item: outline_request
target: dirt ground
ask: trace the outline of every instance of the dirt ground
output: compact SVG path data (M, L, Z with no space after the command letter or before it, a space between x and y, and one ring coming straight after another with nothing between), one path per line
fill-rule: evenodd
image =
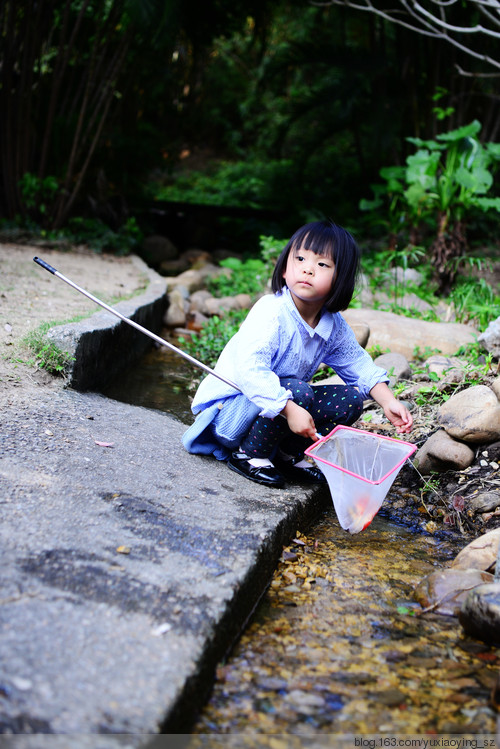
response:
M27 391L41 387L61 387L62 379L55 377L36 367L32 354L24 341L27 335L38 328L42 323L63 323L90 316L101 308L58 278L42 268L33 261L34 256L38 256L72 281L107 303L111 304L139 293L147 286L148 280L137 258L95 254L86 248L74 248L70 251L62 251L36 246L28 246L0 242L0 399L13 395L19 390Z

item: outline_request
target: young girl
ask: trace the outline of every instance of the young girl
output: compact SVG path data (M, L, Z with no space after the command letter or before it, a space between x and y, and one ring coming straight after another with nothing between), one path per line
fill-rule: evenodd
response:
M382 407L387 418L400 433L411 431L412 415L392 394L387 385L387 372L374 365L370 356L357 342L353 332L339 312L347 308L353 295L360 256L357 244L347 231L328 220L306 224L294 234L279 256L272 278L273 295L264 296L254 305L239 330L224 348L214 370L238 386L241 392L210 374L201 382L191 406L196 420L183 436L183 444L190 453L213 454L220 460L226 460L229 468L253 481L273 487L284 487L286 479L310 482L325 481L322 472L304 459L304 449L321 435L327 435L337 424L350 425L362 414L363 400L371 396ZM346 385L308 385L321 363L331 366Z

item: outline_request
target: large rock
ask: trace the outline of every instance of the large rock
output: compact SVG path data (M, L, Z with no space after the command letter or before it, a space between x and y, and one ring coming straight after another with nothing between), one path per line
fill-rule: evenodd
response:
M188 293L184 286L179 285L170 292L168 296L169 301L169 305L164 317L164 322L167 327L180 327L185 325L187 312L189 306Z
M440 472L451 470L463 470L471 465L474 460L475 453L469 446L450 437L445 430L441 429L431 435L421 448L417 452L415 456L414 461L419 471L424 475L428 475L435 471Z
M476 538L460 551L453 561L451 567L463 569L479 569L492 572L495 568L500 541L500 528L497 528Z
M473 327L458 323L430 322L401 316L385 311L353 308L342 313L349 325L364 323L370 327L370 336L367 347L378 346L384 351L388 350L403 354L410 362L414 357L414 352L417 347L423 352L427 348L437 350L441 353L448 355L454 354L462 346L475 343L477 336L477 332Z
M459 392L454 395L439 408L437 415L437 420L450 436L456 439L471 443L488 443L500 439L500 403L492 389L484 385L476 385Z
M500 377L496 377L492 384L491 383L491 388L499 400L500 400Z
M494 582L494 576L487 572L481 570L471 569L462 570L449 568L436 571L424 578L417 586L414 593L415 600L425 609L430 609L438 613L452 616L457 614L469 592L481 584Z
M402 380L410 380L412 376L412 371L407 359L404 355L397 353L388 353L378 356L374 361L374 363L387 371L390 381L388 386L392 387L398 382Z
M436 375L443 384L461 383L465 378L467 362L463 361L456 357L450 357L442 355L433 355L425 361L425 365L430 374Z
M479 335L478 340L496 359L500 359L500 316L495 321L490 322L485 331Z
M500 491L490 491L486 492L482 492L474 495L468 500L467 509L474 513L485 513L495 511L500 505Z
M166 237L159 235L152 235L145 238L142 245L142 255L144 260L151 266L157 267L164 261L170 261L178 258L179 254L178 248Z
M496 581L490 584L481 585L470 591L463 602L458 615L459 620L466 634L489 644L500 644L500 581Z

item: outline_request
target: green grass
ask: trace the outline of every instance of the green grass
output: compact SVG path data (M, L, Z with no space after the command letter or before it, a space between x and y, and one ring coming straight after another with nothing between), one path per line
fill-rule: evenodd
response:
M25 362L33 366L37 366L53 375L64 376L67 372L74 358L60 349L54 344L47 340L46 335L49 329L61 323L46 322L48 323L42 323L39 327L32 331L23 339L22 343L27 346L35 359Z

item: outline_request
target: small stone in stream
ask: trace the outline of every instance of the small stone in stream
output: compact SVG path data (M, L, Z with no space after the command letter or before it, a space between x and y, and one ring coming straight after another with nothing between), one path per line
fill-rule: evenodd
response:
M325 706L325 701L323 697L302 690L296 689L286 695L286 701L299 710L310 712L311 708L321 708Z
M401 651L396 650L392 650L385 653L385 660L389 663L395 663L406 660L408 656L407 654Z
M405 694L395 687L384 691L372 693L370 697L379 704L389 707L395 707L405 703L407 698Z
M279 691L287 689L287 682L283 679L275 677L266 677L258 680L257 684L259 688L268 691Z

